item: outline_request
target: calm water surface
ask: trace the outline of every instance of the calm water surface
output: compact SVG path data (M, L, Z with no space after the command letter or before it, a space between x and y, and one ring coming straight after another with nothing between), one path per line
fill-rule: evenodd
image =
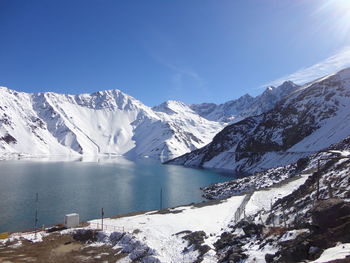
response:
M0 161L0 232L23 230L33 227L35 214L35 194L39 193L39 225L50 225L62 222L65 214L75 212L80 214L81 220L88 220L100 217L101 210L103 206L106 217L129 212L152 209L160 209L160 189L163 188L163 207L170 207L204 200L201 196L202 192L199 187L232 179L228 175L213 171L194 169L170 165L163 165L149 161L132 162L121 158L116 159L97 162L65 161Z

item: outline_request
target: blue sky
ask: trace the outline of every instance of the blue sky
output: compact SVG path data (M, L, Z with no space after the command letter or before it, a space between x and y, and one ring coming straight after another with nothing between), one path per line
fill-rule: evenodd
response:
M187 103L213 102L220 103L246 94L257 95L262 92L262 86L279 83L288 78L301 83L350 65L350 1L346 0L149 0L33 0L0 0L0 85L26 92L52 91L63 93L87 93L107 89L119 89L152 106L169 99L181 100Z

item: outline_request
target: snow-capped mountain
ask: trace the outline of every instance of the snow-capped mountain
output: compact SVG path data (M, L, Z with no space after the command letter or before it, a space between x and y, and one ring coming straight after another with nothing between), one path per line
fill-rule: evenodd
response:
M211 140L213 136L223 128L222 124L206 120L195 113L185 105L178 103L182 108L177 108L177 112L169 114L157 110L153 110L136 99L117 90L110 90L98 92L91 94L69 95L48 92L31 94L19 92L1 87L0 92L1 97L0 104L0 154L56 155L74 155L78 154L93 155L103 154L124 155L133 158L147 156L165 161L205 145ZM176 102L168 102L172 104L175 108Z
M272 86L267 88L263 93L255 98L247 94L235 100L232 100L222 104L216 105L218 104L210 103L194 104L190 106L193 110L201 116L209 120L222 122L229 123L235 123L247 117L254 116L258 115L271 109L275 106L278 101L287 96L298 88L299 86L290 81L286 81L281 85L277 87Z
M204 147L170 161L169 163L208 168L220 168L244 171L257 171L294 162L302 157L321 150L341 140L350 135L350 67L337 73L317 80L301 87L277 103L273 109L260 115L248 118L228 126L215 136L212 142Z

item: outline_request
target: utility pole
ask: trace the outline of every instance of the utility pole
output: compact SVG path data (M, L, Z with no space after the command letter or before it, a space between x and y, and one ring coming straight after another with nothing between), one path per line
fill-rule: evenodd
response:
M162 198L163 200L162 194L163 196L162 189L161 187L160 192L160 210L162 210L162 205L163 207L162 203L163 201Z
M102 207L101 212L101 218L102 224L101 222L102 228L102 232L103 230L103 224L104 214L104 210Z
M36 202L35 200L36 204L35 217L34 229L35 233L35 240L37 237L37 231L38 215L38 193L36 193Z
M317 190L316 199L319 200L319 196L320 180L320 160L322 159L318 159L317 162Z

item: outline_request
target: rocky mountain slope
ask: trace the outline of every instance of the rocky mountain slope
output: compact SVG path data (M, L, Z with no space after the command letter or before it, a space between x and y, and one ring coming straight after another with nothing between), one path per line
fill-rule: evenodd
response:
M277 87L272 86L267 88L262 94L256 97L253 97L247 94L235 100L231 100L225 103L219 105L212 103L193 104L189 107L201 116L209 120L222 122L229 123L235 123L245 118L258 115L271 109L275 106L277 102L291 93L296 90L299 86L290 81L286 81L281 85Z
M40 155L96 155L100 154L123 155L133 158L148 156L162 161L170 159L205 145L212 139L214 135L222 129L223 125L216 122L209 121L195 114L188 106L175 103L169 103L169 107L176 107L176 112L166 113L159 110L153 110L132 97L125 94L118 90L110 90L98 92L91 94L69 95L48 92L31 94L19 92L1 87L0 92L1 97L0 104L0 154L5 155L17 154Z
M306 158L298 164L291 164L295 169L276 168L236 181L214 185L205 189L206 194L213 199L230 196L240 193L266 187L261 182L260 176L267 178L275 184L272 188L265 188L259 196L259 191L254 192L241 213L242 220L233 222L215 243L218 258L218 262L305 262L305 260L316 260L314 262L350 262L345 257L350 255L349 245L350 239L348 233L350 229L350 204L349 200L350 194L349 174L350 168L350 136L327 149L329 152L318 153ZM288 184L283 178L289 178L287 181L298 180L301 174L308 178L293 192L276 199L272 198L270 204L257 206L255 202L262 204L267 202L256 198L264 196L269 201L271 192L276 191L282 193L281 189L286 188ZM247 181L248 185L243 181Z
M250 117L226 127L214 137L213 141L204 147L168 162L172 164L179 164L188 166L212 168L219 168L242 171L257 171L288 164L296 161L300 158L321 150L341 140L350 135L350 69L348 68L337 73L317 80L299 88L277 103L272 110L257 116Z

